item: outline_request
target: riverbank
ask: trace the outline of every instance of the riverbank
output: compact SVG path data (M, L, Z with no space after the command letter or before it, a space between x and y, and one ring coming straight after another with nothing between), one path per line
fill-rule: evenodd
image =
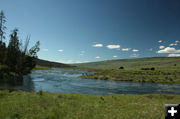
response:
M36 70L51 70L52 68L53 67L48 67L36 65L35 68L34 68L30 71L32 72Z
M160 83L173 83L180 84L180 70L153 70L155 71L147 70L149 71L141 70L129 70L105 69L106 70L100 69L93 69L83 68L81 69L89 71L91 72L95 72L91 75L83 75L79 77L82 78L94 79L103 80L110 80L127 81L138 82L145 83L143 82Z
M105 61L93 62L77 64L73 64L79 68L73 68L75 69L86 70L95 73L92 75L84 75L80 77L83 78L95 79L104 80L113 80L126 81L139 82L164 83L173 83L180 84L180 58L176 57L172 58L168 57L156 57L152 58L145 58L129 59L109 60Z
M0 91L0 119L6 118L15 119L13 118L22 119L29 118L36 119L53 118L70 119L74 118L95 119L101 119L99 118L108 119L128 119L132 118L135 119L146 118L146 119L164 118L165 104L169 104L180 103L180 95L170 95L158 94L136 95L97 95L75 94L70 94L54 93L42 92L42 91L35 93L34 91L33 93L20 91L16 91L10 92L7 90Z

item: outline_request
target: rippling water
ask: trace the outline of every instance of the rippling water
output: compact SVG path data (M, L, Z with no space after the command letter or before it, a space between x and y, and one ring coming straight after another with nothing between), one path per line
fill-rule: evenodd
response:
M69 93L73 93L94 94L137 94L156 93L163 93L176 94L180 94L180 85L178 84L165 84L145 83L128 82L118 81L104 80L84 79L76 78L79 76L83 74L84 73L89 73L85 71L81 71L66 69L53 69L51 70L38 70L29 75L24 77L24 82L22 86L14 86L10 88L16 89L20 89L28 91L38 91L42 89L44 91L52 92Z

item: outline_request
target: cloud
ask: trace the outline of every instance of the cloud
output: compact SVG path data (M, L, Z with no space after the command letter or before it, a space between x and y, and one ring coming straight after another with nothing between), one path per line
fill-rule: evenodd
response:
M149 51L152 51L154 49L150 48Z
M173 44L173 43L168 46L176 46L178 44L176 43Z
M178 40L173 43L168 46L177 46L179 42Z
M117 58L119 56L114 56L112 57Z
M80 56L83 56L85 54L81 53Z
M131 50L134 52L138 52L140 50L135 49Z
M119 49L120 47L120 45L107 45L106 47L109 49Z
M122 51L128 51L132 48L122 48Z
M140 55L136 54L133 54L129 57L138 57Z
M99 56L94 57L97 59L98 59L101 57Z
M161 40L157 41L160 43L163 41Z
M175 48L171 47L165 47L167 48L157 51L157 53L180 53L180 50L176 50Z
M48 49L42 49L42 51L48 51Z
M103 44L93 44L95 45L91 45L94 47L103 47Z
M179 43L178 39L176 42L175 40L175 43Z
M165 46L159 46L159 49L161 49L165 48Z
M63 52L63 50L61 49L58 50L59 52Z
M180 54L169 54L168 57L180 57Z

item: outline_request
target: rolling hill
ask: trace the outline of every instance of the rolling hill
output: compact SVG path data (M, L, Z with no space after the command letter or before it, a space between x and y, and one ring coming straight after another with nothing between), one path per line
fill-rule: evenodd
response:
M154 57L150 58L145 58L129 59L125 59L113 60L109 60L97 62L83 63L78 64L74 64L75 66L82 67L90 68L101 69L117 69L122 66L123 67L126 69L130 69L131 70L136 69L134 70L140 69L144 67L155 67L157 69L180 69L180 57Z
M54 62L40 59L37 59L36 62L37 65L47 67L74 67L74 66L66 64Z

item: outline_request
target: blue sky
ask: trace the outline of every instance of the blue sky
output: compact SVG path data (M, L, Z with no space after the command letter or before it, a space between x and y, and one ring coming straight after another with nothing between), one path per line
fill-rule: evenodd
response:
M9 33L15 28L19 28L19 38L23 40L27 35L31 35L31 46L37 41L40 41L41 45L41 50L38 54L38 57L42 59L59 62L68 63L88 62L114 59L135 58L147 57L168 56L170 57L175 56L180 56L180 47L179 43L180 39L180 0L18 0L14 1L10 0L0 0L0 8L4 11L7 18L7 32L6 40L8 43L9 37Z

